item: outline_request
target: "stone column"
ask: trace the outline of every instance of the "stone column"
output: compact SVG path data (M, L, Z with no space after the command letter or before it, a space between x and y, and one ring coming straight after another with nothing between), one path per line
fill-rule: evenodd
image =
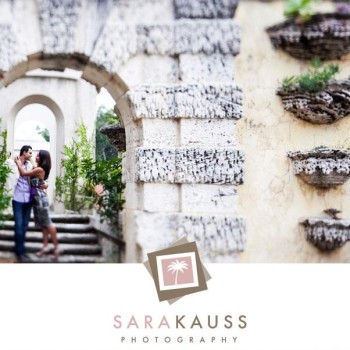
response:
M213 262L234 262L245 245L245 221L237 216L237 186L243 183L244 154L237 148L235 129L237 120L242 117L242 91L233 81L233 58L239 51L239 28L233 20L226 18L233 14L236 3L232 1L225 1L226 10L217 11L220 6L214 1L174 1L176 22L172 25L138 26L138 45L148 54L161 54L177 57L179 80L178 84L142 85L131 89L117 104L122 113L132 113L132 121L126 125L127 149L124 159L124 180L126 184L126 196L129 200L124 211L124 237L127 243L126 262L144 261L148 252L163 248L183 236L196 241L203 260Z

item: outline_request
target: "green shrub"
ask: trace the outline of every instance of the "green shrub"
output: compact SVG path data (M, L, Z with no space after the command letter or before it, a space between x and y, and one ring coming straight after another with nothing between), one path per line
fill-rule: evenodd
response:
M284 14L287 17L299 17L303 19L303 20L307 20L313 15L315 11L314 11L313 7L318 0L287 0L285 5Z
M86 177L86 173L83 164L86 162L91 162L95 147L93 143L87 138L87 127L83 123L76 131L76 136L73 140L70 146L65 145L63 154L64 156L61 162L61 169L63 173L56 177L56 199L61 202L63 202L66 209L79 212L84 209L91 209L93 204L93 188L90 180Z
M330 80L334 78L335 74L339 72L339 66L335 64L327 64L322 70L322 62L318 59L316 59L311 62L312 69L309 69L307 73L300 76L292 76L284 79L282 83L282 90L287 91L295 87L299 90L303 92L310 92L314 93L319 92L323 90L327 87Z
M6 162L8 158L7 145L7 130L2 131L0 128L0 224L9 217L5 212L10 205L11 199L7 192L6 184L7 178L11 172L11 170ZM1 118L0 123L1 125Z
M122 209L124 201L123 196L123 191L125 186L122 182L122 163L121 158L115 158L110 160L98 161L86 160L84 163L84 169L86 176L91 182L93 186L100 185L103 187L103 193L94 193L94 203L102 221L106 221L118 231L119 221L118 222L119 217L118 213Z

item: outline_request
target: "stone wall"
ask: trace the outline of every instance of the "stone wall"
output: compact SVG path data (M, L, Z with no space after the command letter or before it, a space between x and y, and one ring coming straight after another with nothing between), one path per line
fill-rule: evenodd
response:
M60 70L68 67L82 71L83 78L99 87L106 87L115 100L125 128L126 142L123 177L126 183L124 219L124 237L127 243L126 258L127 262L142 261L148 252L165 247L183 234L190 239L196 239L205 261L222 262L329 262L350 261L350 249L346 246L331 254L321 254L305 240L305 234L299 223L301 218L320 215L325 208L332 207L342 210L345 219L350 216L348 184L329 190L317 190L302 182L295 176L287 153L308 150L321 145L333 148L348 142L349 121L346 117L332 125L311 125L285 111L276 91L283 78L306 70L307 64L273 48L265 29L283 20L283 2L240 1L236 10L237 0L128 0L108 1L67 0L9 1L0 2L4 15L0 21L1 56L0 71L3 85L9 84L29 70L37 67ZM346 78L350 70L345 56L339 63L342 69L340 78ZM322 2L323 9L331 8L332 2Z
M317 189L307 184L294 174L292 161L287 157L287 152L308 151L320 145L336 148L349 145L350 118L346 117L333 124L321 125L314 125L296 118L293 114L284 110L280 97L276 95L276 91L285 77L305 72L309 66L307 62L295 59L282 51L273 48L265 29L284 20L282 1L267 2L249 1L241 1L236 13L236 19L242 28L241 51L235 61L235 77L244 92L243 99L243 118L237 125L239 148L243 150L246 158L245 167L245 180L243 186L238 187L238 212L246 219L247 235L247 245L239 260L243 262L350 262L350 247L346 244L340 249L327 253L321 252L306 239L305 229L299 224L300 220L311 217L324 216L323 209L336 208L342 211L341 218L350 219L350 183L327 190ZM349 57L346 56L341 60L331 62L339 64L341 71L336 77L343 80L350 75ZM332 10L334 5L330 2L323 2L323 11Z

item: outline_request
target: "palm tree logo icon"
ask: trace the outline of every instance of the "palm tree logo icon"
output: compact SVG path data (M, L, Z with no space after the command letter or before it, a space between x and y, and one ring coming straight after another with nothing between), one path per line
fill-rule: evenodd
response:
M176 261L174 261L168 265L168 269L169 273L171 270L173 275L175 272L175 281L174 285L177 285L178 281L178 276L179 272L183 273L185 272L183 271L188 269L188 264L184 261L179 261L177 258Z

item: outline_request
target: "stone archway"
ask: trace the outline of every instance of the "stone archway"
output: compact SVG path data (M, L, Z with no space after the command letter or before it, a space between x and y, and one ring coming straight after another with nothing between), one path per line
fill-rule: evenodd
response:
M8 0L3 7L5 22L0 24L0 75L5 86L32 69L38 68L60 70L66 67L83 71L82 78L100 87L105 87L115 100L126 130L127 149L124 159L124 179L126 183L126 202L124 212L124 235L127 245L126 262L141 261L149 251L164 247L183 235L196 240L205 261L235 261L245 245L245 227L243 219L237 217L237 186L243 182L243 155L236 147L235 124L242 115L242 101L241 90L233 81L232 69L233 57L239 53L240 38L239 27L232 19L238 1L215 2L196 0L181 1L175 0L88 1L84 0L31 0L24 2Z
M52 161L55 166L52 170L51 177L52 179L50 189L50 202L53 198L53 188L54 180L58 173L57 171L60 167L61 159L61 155L64 143L65 137L65 126L63 114L57 103L46 96L40 95L31 95L33 96L28 96L20 100L13 106L7 119L8 143L8 149L13 152L14 146L14 131L15 119L19 111L26 106L35 103L41 104L49 108L49 109L53 114L55 118L55 132L51 135L51 145L53 145L53 152L51 152Z
M51 110L55 117L56 123L56 134L52 135L53 137L53 143L55 150L53 153L54 158L53 161L56 166L56 169L59 169L60 164L61 160L61 151L63 148L65 137L65 130L64 117L62 111L55 101L46 96L40 95L32 95L24 98L20 100L13 106L7 119L8 141L8 147L11 151L13 148L14 134L14 130L15 118L20 110L26 106L34 103L38 103L43 105L47 107Z

